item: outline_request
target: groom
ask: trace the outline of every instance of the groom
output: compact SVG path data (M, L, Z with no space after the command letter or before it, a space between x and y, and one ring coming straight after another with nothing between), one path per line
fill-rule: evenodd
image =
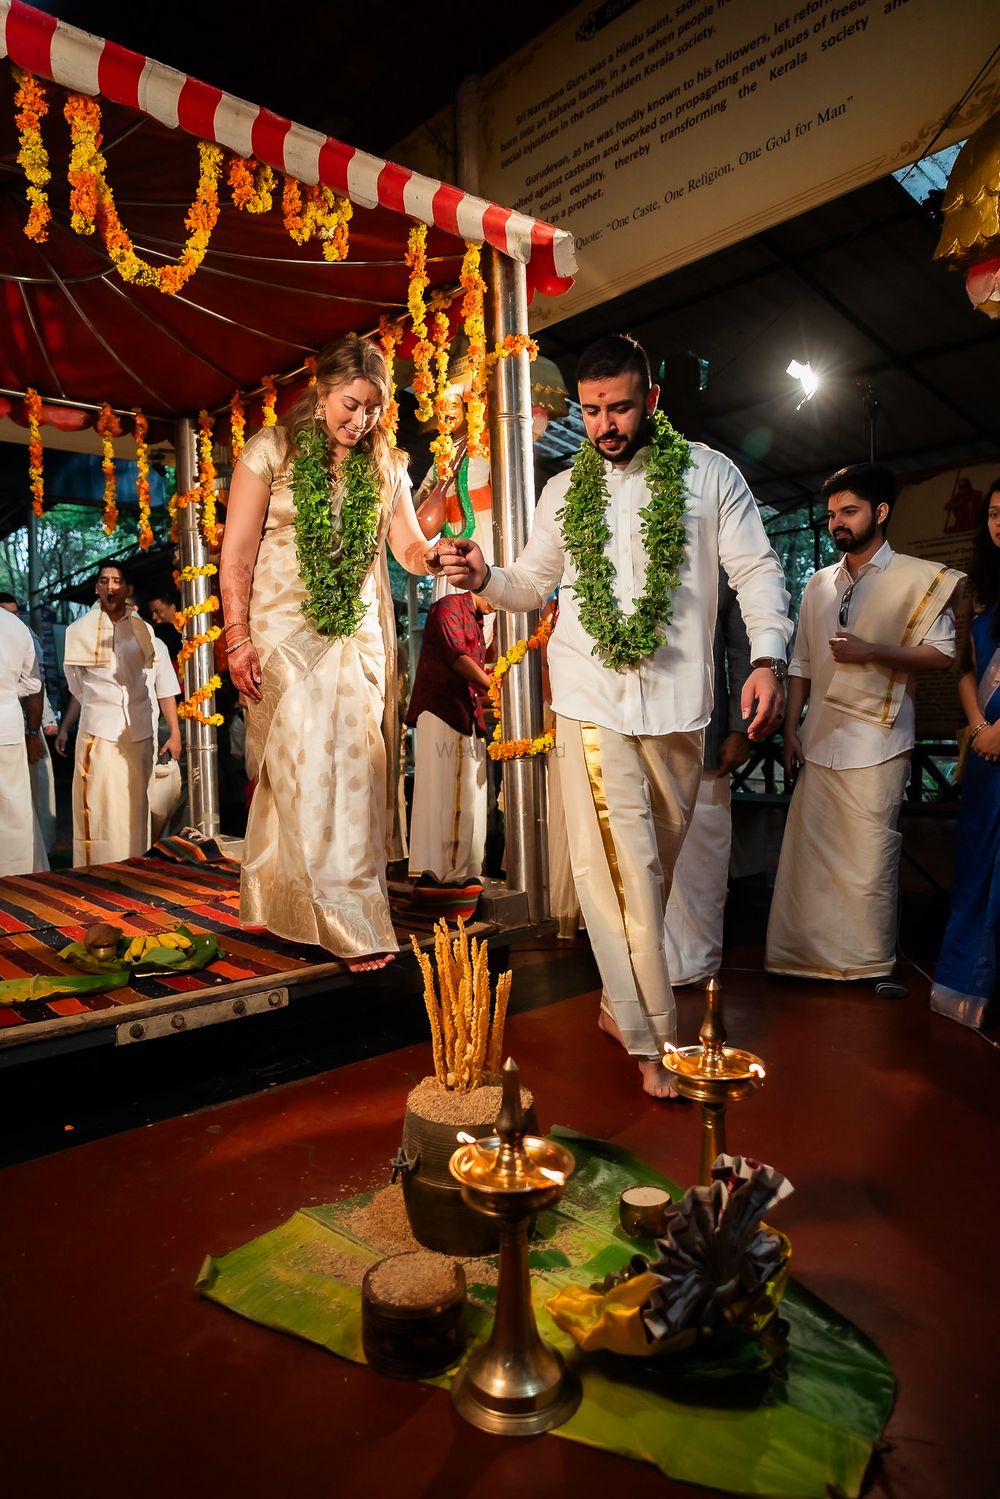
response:
M539 500L531 536L511 569L491 568L471 540L438 543L442 569L454 586L479 593L500 610L535 611L561 583L559 622L547 649L554 711L558 715L563 796L575 815L567 820L569 850L579 898L604 986L601 1022L639 1062L645 1091L656 1097L671 1097L669 1077L659 1060L664 1044L676 1040L676 1014L663 945L664 912L676 859L691 817L701 776L704 728L712 711L714 647L720 562L735 588L751 642L752 670L742 693L742 710L751 739L761 740L776 728L782 717L786 645L792 630L781 567L768 541L753 497L737 468L721 454L683 440L657 410L658 395L644 349L628 335L608 335L585 349L576 374L587 439L572 468L549 480Z

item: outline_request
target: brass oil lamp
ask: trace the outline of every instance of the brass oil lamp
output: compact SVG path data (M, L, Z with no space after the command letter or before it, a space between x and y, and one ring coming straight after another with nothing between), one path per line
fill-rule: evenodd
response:
M706 1010L699 1033L699 1045L667 1049L662 1057L663 1066L672 1076L673 1084L681 1095L700 1103L702 1122L701 1153L698 1182L704 1185L710 1184L712 1164L718 1155L726 1152L726 1114L728 1103L745 1099L760 1087L765 1077L765 1068L760 1058L747 1051L727 1046L719 982L713 978L706 985Z
M528 1261L528 1224L533 1215L557 1202L576 1163L570 1151L557 1142L526 1134L518 1067L509 1059L502 1072L503 1096L494 1136L466 1142L453 1153L448 1167L460 1185L463 1198L472 1207L499 1220L500 1264L495 1316L489 1339L473 1351L453 1382L451 1395L458 1412L473 1425L495 1434L521 1436L537 1434L564 1423L578 1407L582 1392L577 1375L565 1365L560 1353L539 1336L532 1305Z

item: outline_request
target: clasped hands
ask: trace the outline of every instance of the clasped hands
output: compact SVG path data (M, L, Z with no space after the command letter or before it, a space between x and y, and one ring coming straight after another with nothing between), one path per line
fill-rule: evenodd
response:
M445 577L452 586L459 590L474 592L482 585L487 573L487 563L478 545L469 538L442 538L426 554L425 560L429 571Z

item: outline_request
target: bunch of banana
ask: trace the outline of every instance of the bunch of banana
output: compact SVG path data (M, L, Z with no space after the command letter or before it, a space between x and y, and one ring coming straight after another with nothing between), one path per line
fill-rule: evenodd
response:
M192 945L191 940L181 933L172 931L134 937L129 945L124 955L124 963L131 964L139 962L148 954L156 949L171 948L183 951L190 949Z

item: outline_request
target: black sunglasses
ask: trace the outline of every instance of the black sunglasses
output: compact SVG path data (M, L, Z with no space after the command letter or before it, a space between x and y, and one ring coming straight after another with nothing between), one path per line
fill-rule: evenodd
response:
M854 590L856 586L856 582L852 582L845 592L841 601L838 618L839 622L839 627L842 629L846 628L848 621L850 604Z

